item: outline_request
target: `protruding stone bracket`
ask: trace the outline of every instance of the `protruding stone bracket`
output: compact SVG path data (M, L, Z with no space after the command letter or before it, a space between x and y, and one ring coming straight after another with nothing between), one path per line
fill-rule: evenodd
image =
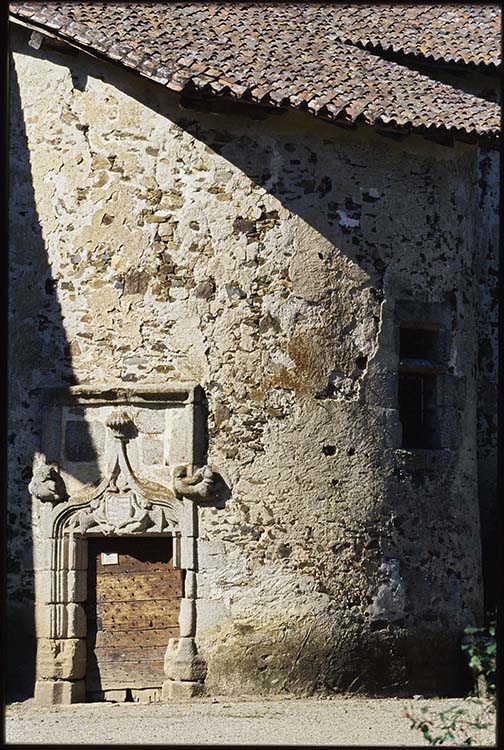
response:
M64 481L59 473L56 464L49 464L43 454L39 454L35 459L35 463L33 471L33 475L28 488L32 496L43 502L48 502L55 504L63 501L68 497Z
M208 501L214 499L216 475L212 468L206 465L189 474L189 467L186 465L179 465L174 468L173 473L173 487L176 497L183 497L195 501Z

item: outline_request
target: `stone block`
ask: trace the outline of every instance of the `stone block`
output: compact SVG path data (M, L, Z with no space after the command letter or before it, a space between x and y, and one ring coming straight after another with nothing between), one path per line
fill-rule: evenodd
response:
M120 690L106 690L101 693L102 697L97 700L102 700L108 702L124 702L126 698L126 689Z
M143 409L138 412L135 418L135 424L138 430L143 433L154 433L156 434L163 433L165 429L165 413L164 409Z
M38 638L85 638L87 630L86 613L82 605L74 603L64 604L41 604L37 602L35 608L35 614L36 634Z
M79 603L80 602L85 602L87 597L87 571L83 570L69 570L66 578L67 582L66 601Z
M33 548L33 570L37 571L50 570L53 566L52 556L54 540L50 539L35 538Z
M198 564L199 570L221 567L226 558L225 553L225 546L224 542L214 541L199 540L198 547Z
M181 558L180 563L181 567L190 570L195 570L197 558L196 551L196 540L191 537L181 537Z
M78 537L69 537L66 542L65 557L65 567L69 570L80 570L87 571L88 563L88 543L86 539L82 539Z
M168 701L185 700L200 696L203 691L203 684L200 682L187 681L183 682L178 681L166 680L163 684L161 698L162 701Z
M196 637L207 638L217 633L231 624L231 620L228 606L221 600L215 599L196 599L197 617L197 624Z
M118 703L125 702L127 693L126 694L126 689L110 690L105 690L86 692L86 698L87 702L111 702Z
M36 569L35 574L35 600L39 603L50 603L55 601L54 591L55 587L54 576L53 572L49 570L37 571Z
M62 567L67 570L87 570L87 540L76 537L67 537L59 542L63 557ZM33 552L34 570L50 570L54 567L53 554L54 547L57 543L55 539L43 538L36 538L34 543Z
M68 704L85 702L86 698L86 691L85 680L72 681L64 680L49 681L37 680L35 686L35 702L40 705L45 705Z
M201 657L196 657L189 661L181 661L177 660L169 664L165 672L168 678L175 681L203 681L205 678L207 669L205 661Z
M68 461L75 463L88 463L95 462L98 456L103 450L105 443L105 427L99 422L87 422L84 420L71 420L66 423L65 430L65 455Z
M164 661L164 665L165 673L167 668L168 664L175 660L178 650L179 642L180 638L170 638L168 642L167 647L165 654Z
M80 570L60 571L56 573L43 570L45 571L36 571L35 580L36 601L39 603L67 603L72 602L74 603L85 602L87 594L87 575L85 570Z
M142 441L142 453L143 463L146 465L162 465L164 461L164 449L163 442L158 439L144 437Z
M170 679L176 681L204 681L206 674L206 663L198 654L193 638L189 637L183 637L178 639L170 639L165 656L164 669L166 676Z
M36 537L47 539L51 538L53 534L54 518L55 513L61 508L61 505L54 507L49 503L42 503L36 501L39 507L38 518L35 523Z
M38 679L51 680L79 680L85 676L86 666L86 639L51 639L39 638L37 642L36 675Z
M185 598L180 601L179 621L180 635L182 638L186 637L190 637L194 635L195 623L195 615L196 613L194 600Z
M198 533L198 504L188 499L184 499L182 502L182 506L180 518L180 529L183 537L196 537Z
M184 583L184 593L186 598L191 599L195 599L197 594L196 573L189 569L186 573Z

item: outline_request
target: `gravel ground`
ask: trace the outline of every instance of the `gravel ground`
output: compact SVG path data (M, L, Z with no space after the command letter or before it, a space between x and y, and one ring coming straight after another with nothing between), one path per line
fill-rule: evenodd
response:
M436 712L461 703L461 699L357 699L337 696L327 699L313 698L309 699L281 698L232 700L227 697L198 699L192 702L164 704L110 703L94 703L47 707L35 706L33 699L7 706L5 716L5 744L147 744L288 745L427 745L419 731L410 729L410 721L404 716L405 708L411 704L416 711L423 705ZM479 738L479 744L495 745L495 735L488 731Z

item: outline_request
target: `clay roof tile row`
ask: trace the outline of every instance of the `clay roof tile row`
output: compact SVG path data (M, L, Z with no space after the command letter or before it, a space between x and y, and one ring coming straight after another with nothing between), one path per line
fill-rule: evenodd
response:
M467 133L496 135L499 130L499 105L451 87L414 70L371 53L368 48L395 49L403 53L438 60L453 60L473 65L496 66L499 62L500 10L495 5L453 6L374 6L307 3L166 3L16 2L10 6L12 16L48 31L91 52L99 53L178 92L189 88L280 106L306 109L316 115L372 124L391 123L416 128L438 126Z

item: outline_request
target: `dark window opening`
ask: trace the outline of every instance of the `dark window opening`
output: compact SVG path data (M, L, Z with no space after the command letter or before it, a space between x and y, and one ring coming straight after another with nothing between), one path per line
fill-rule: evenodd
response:
M436 384L436 376L410 373L399 373L399 417L402 424L402 445L406 448L422 448L437 447L438 430L437 425Z
M447 370L446 366L440 359L442 340L442 332L439 326L427 324L424 328L419 324L400 324L400 352L398 393L399 399L399 417L402 427L402 448L440 448L440 431L439 376Z
M433 359L436 354L436 345L438 337L438 331L422 329L401 327L400 332L400 355L401 359L407 358L418 359Z

